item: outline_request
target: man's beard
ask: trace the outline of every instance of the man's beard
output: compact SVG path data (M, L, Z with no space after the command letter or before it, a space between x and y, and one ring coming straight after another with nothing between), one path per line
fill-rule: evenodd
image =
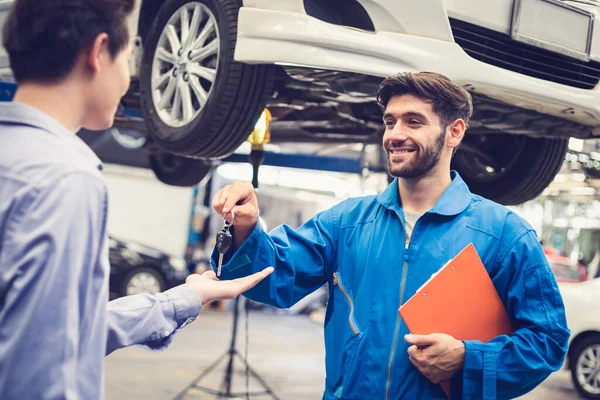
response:
M442 129L440 134L432 146L424 149L422 153L417 149L415 152L416 153L412 160L409 161L400 165L396 165L391 162L390 157L391 150L387 148L388 164L388 171L391 176L407 179L411 179L418 178L428 173L431 169L437 165L441 157L445 142L445 129Z

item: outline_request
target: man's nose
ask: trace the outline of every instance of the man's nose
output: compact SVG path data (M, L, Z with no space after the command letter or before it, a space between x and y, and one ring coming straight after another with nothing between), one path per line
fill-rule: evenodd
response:
M387 140L404 141L408 139L409 137L407 133L406 128L401 126L398 123L394 128L385 132L384 137Z

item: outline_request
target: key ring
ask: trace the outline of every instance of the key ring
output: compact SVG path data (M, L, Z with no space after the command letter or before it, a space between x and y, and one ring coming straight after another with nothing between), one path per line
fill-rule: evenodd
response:
M232 225L233 225L234 220L235 216L233 210L228 213L226 213L223 217L224 217L224 227L228 228ZM231 222L228 222L225 217L226 217L227 214L231 213L232 217L232 218Z

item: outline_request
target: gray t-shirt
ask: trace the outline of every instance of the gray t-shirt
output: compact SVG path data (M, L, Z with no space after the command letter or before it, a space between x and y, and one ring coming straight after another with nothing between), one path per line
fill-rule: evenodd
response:
M410 240L415 225L417 221L423 214L404 211L405 221L406 233L409 240Z

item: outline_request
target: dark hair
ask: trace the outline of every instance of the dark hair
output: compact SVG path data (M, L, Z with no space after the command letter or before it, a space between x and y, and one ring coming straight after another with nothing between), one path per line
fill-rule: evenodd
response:
M3 27L3 45L8 54L13 74L17 82L31 81L42 82L51 82L60 80L70 73L82 51L92 43L99 34L104 33L108 34L108 47L113 58L124 48L129 40L128 28L126 19L133 9L135 0L15 0Z
M442 129L444 129L451 123L458 119L463 119L467 125L472 114L473 108L471 95L463 88L457 85L444 75L428 72L421 72L417 73L403 73L387 78L381 84L377 96L377 103L384 112L391 97L398 95L410 94L422 99L431 103L433 111L439 116Z

